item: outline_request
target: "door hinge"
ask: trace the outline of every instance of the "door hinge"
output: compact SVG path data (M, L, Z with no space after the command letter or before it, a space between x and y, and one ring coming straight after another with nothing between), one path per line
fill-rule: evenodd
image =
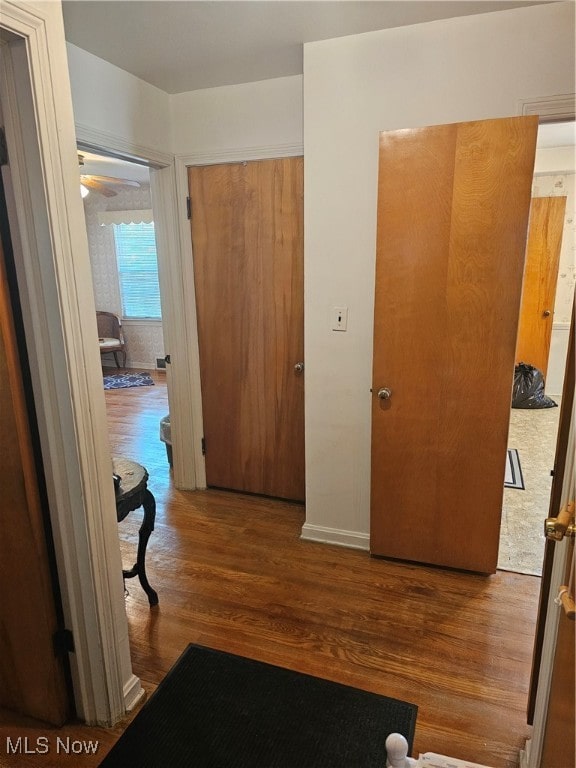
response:
M188 220L191 220L192 216L192 207L191 198L188 196L186 199L187 212L187 216Z
M0 126L0 166L8 165L8 154L5 133L4 129Z
M206 441L204 437L202 437L201 441L201 445L202 455L205 455L206 453Z
M73 635L71 631L67 629L56 630L53 636L53 644L54 652L57 657L60 657L75 651Z

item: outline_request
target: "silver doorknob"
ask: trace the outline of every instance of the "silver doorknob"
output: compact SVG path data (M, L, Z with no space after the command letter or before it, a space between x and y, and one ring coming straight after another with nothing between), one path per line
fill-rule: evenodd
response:
M390 399L392 393L390 389L386 387L384 388L379 389L377 394L378 398L382 400L386 400Z
M301 374L304 370L304 364L303 362L299 362L294 365L294 370L296 374Z
M543 313L543 317L549 317L551 313L551 311L549 310L544 310Z

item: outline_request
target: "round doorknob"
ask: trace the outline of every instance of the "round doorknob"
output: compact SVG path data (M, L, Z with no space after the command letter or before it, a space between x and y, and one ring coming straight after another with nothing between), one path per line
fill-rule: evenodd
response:
M299 362L294 365L294 370L296 374L301 374L304 370L304 364L303 362Z
M386 387L384 388L379 389L377 394L378 398L382 400L386 400L390 399L392 393L390 389Z
M543 311L543 317L549 317L552 311L548 310L548 309Z

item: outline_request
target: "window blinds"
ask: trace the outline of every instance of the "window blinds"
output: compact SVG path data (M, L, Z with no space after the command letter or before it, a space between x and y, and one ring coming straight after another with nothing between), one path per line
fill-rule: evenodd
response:
M142 223L114 224L114 232L119 279L124 318L146 318L161 319L161 313L154 223Z

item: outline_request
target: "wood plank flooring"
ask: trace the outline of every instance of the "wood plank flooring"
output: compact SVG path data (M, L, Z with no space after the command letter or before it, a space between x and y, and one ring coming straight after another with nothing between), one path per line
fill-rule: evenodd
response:
M156 527L148 546L147 569L150 582L159 593L160 605L152 611L136 579L128 582L127 610L134 670L151 692L191 641L412 702L419 706L414 752L435 751L497 768L513 768L529 733L525 713L540 578L504 572L485 577L371 558L364 552L301 541L304 507L270 499L216 491L178 492L172 485L164 444L159 441L159 421L168 411L165 384L157 373L155 386L106 392L112 452L131 457L147 466L157 505ZM0 721L0 766L52 768L72 764L67 754L5 756L6 736L26 735L32 740L48 733L76 739L100 739L98 755L75 756L74 768L97 766L121 731L72 726L54 732L6 715ZM131 566L140 516L134 512L119 526L124 563Z

